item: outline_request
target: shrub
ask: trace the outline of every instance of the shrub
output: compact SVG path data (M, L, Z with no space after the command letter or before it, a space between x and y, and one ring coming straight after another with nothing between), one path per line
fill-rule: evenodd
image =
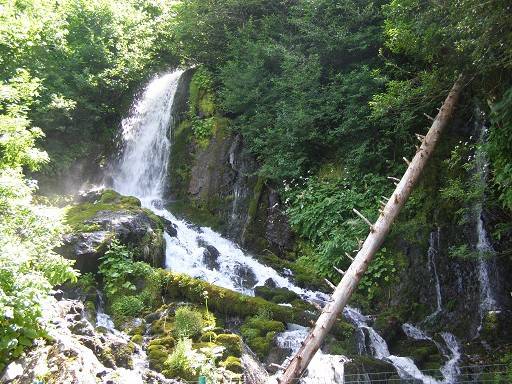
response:
M187 381L191 381L196 379L197 373L193 367L193 363L190 358L193 354L191 340L187 338L181 338L178 342L173 352L164 363L164 374L168 377L176 378L177 377Z
M140 316L144 308L144 304L141 298L137 296L122 296L112 303L111 308L112 314L115 319L121 319L124 317L135 317Z
M202 314L198 311L194 310L189 307L181 307L176 310L175 317L175 333L178 337L182 338L195 337L200 335L203 327L203 323Z

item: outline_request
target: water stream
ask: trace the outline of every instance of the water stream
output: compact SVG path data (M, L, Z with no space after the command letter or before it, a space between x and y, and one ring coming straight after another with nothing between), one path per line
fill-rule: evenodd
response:
M496 294L496 282L498 282L496 260L496 254L490 242L489 237L484 224L483 215L483 203L485 199L485 189L487 181L489 164L483 145L486 139L487 129L486 125L478 119L475 122L480 131L480 135L478 144L475 155L476 168L475 171L479 177L479 181L482 187L483 193L482 200L477 203L474 209L475 215L477 240L476 249L478 256L478 263L477 261L480 301L479 305L480 315L480 323L476 333L478 337L483 326L484 318L488 312L499 310Z
M172 148L170 139L173 126L171 111L174 97L182 71L177 71L153 78L133 107L129 117L122 121L124 150L113 179L115 189L122 194L135 196L139 198L144 206L173 223L177 231L177 236L172 237L165 232L166 248L166 267L174 271L182 272L220 286L250 295L254 295L254 287L262 285L270 279L279 287L285 287L297 293L305 300L323 303L327 298L325 294L306 290L295 286L289 278L281 275L273 269L260 263L241 249L234 243L207 227L198 227L179 219L166 209L163 199L168 167L168 160ZM368 323L368 318L355 309L347 307L343 313L358 329L363 339L370 341L361 346L361 352L368 352L376 358L392 363L396 368L401 377L417 379L424 383L439 383L431 378L422 374L410 358L391 355L385 341ZM347 358L343 356L328 355L319 350L309 366L307 375L302 379L303 383L315 383L320 382L343 383L343 365ZM277 337L277 344L294 352L300 347L300 342L307 336L308 328L290 325L288 330ZM436 291L438 295L437 308L441 308L440 287L437 277ZM214 260L205 260L207 250L211 256L213 246ZM452 383L446 373L444 383ZM431 263L435 267L434 254Z
M423 322L428 323L433 320L441 313L442 309L442 299L441 286L439 276L437 271L436 260L440 249L439 245L440 239L440 228L438 227L436 231L432 231L430 235L429 242L429 246L427 254L428 258L428 268L432 275L434 279L434 283L436 294L436 308L434 312L427 317Z

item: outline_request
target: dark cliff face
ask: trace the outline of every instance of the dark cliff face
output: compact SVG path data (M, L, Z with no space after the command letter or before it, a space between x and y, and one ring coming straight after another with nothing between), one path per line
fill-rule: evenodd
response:
M277 192L265 185L264 181L256 175L258 164L245 148L241 135L229 130L230 120L215 112L215 106L209 104L213 98L200 84L194 83L194 68L185 72L180 81L173 106L174 128L171 133L172 143L169 167L168 196L172 211L187 218L196 224L211 226L245 247L258 252L268 249L276 253L291 249L293 245L293 236L286 217L282 210ZM211 125L205 137L197 135L197 126L205 122ZM192 93L195 99L190 99Z

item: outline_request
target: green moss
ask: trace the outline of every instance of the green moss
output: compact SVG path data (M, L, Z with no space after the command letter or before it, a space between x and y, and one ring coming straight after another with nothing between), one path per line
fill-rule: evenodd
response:
M148 344L148 349L153 348L151 347L159 348L163 346L165 348L169 350L173 348L175 348L174 347L176 343L175 339L171 336L170 335L166 335L166 336L155 338L151 340Z
M254 218L256 217L257 211L260 201L264 185L265 185L265 180L262 176L258 176L258 178L254 187L253 192L253 196L250 201L249 203L248 212L248 223L251 223Z
M240 357L242 353L242 341L239 335L233 334L219 334L216 339L215 343L222 346L225 348L223 356L228 356L228 355Z
M97 225L84 223L88 220L91 219L100 211L140 211L141 202L137 198L128 196L122 196L116 192L111 190L104 190L96 202L92 203L84 203L68 206L65 208L64 223L70 227L74 232L88 232L100 229ZM155 222L160 222L158 218Z
M200 340L202 342L211 342L215 343L217 338L217 334L213 331L206 331L201 335Z
M152 348L148 348L148 352L147 354L149 362L150 368L154 369L161 372L164 368L164 364L168 357L169 353L167 349L161 345L157 346L153 346Z
M150 328L150 333L153 335L165 334L174 331L174 320L171 316L167 316L153 321Z
M220 216L215 213L215 209L211 207L209 208L205 205L197 201L178 200L170 203L167 208L174 213L176 216L185 218L190 221L200 226L205 226L221 232L225 225ZM213 205L216 205L213 199L209 203Z
M213 85L211 74L203 68L198 68L192 77L189 87L189 113L193 116L197 115L203 117L213 116L215 109L214 96L212 90L212 83Z
M228 370L229 370L235 373L243 373L243 366L241 362L240 358L233 356L228 356L224 361L219 364Z
M274 319L285 322L293 322L305 325L309 325L309 321L313 318L310 314L302 310L298 309L281 306L267 301L261 298L246 296L236 292L210 284L201 280L195 279L187 275L160 270L163 286L162 297L173 300L182 300L203 305L204 303L204 292L208 292L208 305L211 311L225 315L234 315L242 317L255 315L259 313L263 310L268 310Z
M284 259L279 257L273 253L267 252L259 258L266 264L278 270L290 269L293 273L292 279L297 285L306 288L327 291L327 288L321 277L311 268L300 263Z
M300 299L298 295L294 292L286 288L271 288L263 286L255 287L255 295L263 298L269 301L276 303L290 303L295 300Z
M266 319L259 316L256 316L245 320L247 321L242 325L241 330L243 336L250 348L261 358L267 355L270 349L271 344L276 334L285 330L285 327L283 323L278 321Z
M143 341L143 336L139 334L136 334L131 337L131 341L136 344L141 345L142 345Z

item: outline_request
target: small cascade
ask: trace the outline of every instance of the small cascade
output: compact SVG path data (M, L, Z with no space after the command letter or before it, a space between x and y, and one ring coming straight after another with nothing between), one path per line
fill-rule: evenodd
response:
M134 344L135 351L132 355L133 369L122 368L118 368L114 371L108 373L103 382L114 382L136 384L143 384L148 382L148 378L152 378L152 382L161 384L174 383L174 381L167 379L161 374L150 369L148 359L145 351L139 345ZM96 312L96 327L103 327L106 331L104 337L111 340L116 344L126 344L131 342L130 336L116 329L113 321L109 315L104 312L105 308L104 298L102 292L97 291ZM115 377L115 381L110 381L110 376Z
M439 276L437 271L436 260L439 253L440 231L439 226L436 231L431 231L429 239L429 246L427 254L428 256L428 268L430 272L434 278L434 283L436 294L436 308L434 312L427 317L427 318L423 321L427 323L434 319L441 313L442 309L442 297L441 286Z
M228 233L231 239L235 239L241 243L244 242L246 226L247 226L248 215L247 198L252 192L249 187L249 176L254 170L252 163L242 155L243 148L241 135L237 135L234 139L229 150L229 164L235 175L233 186L233 199L231 203L231 207L230 218L228 228Z
M449 359L440 370L444 378L441 382L430 376L423 374L411 358L392 355L385 340L368 324L369 319L363 315L356 309L347 306L343 313L345 317L362 331L365 336L364 342L368 341L369 348L365 348L371 351L371 355L377 359L391 363L396 369L400 377L405 380L415 380L424 384L454 384L459 373L458 365L461 356L460 352L460 348L455 337L451 334L446 332L441 335L451 353L451 356L444 355ZM427 340L436 343L439 349L440 347L436 342L423 331L411 324L405 323L402 328L408 337L417 340Z
M490 241L489 236L485 228L483 217L483 200L485 200L485 188L487 183L488 171L488 162L486 154L483 148L486 139L487 129L484 123L477 120L476 123L480 130L479 144L476 151L475 156L476 167L475 171L479 176L483 191L482 201L476 204L474 211L475 215L477 243L475 248L478 254L478 275L480 298L479 308L480 312L480 323L476 333L478 337L485 317L488 312L499 310L496 294L496 281L498 281L495 253Z
M346 357L341 355L330 355L318 350L308 366L306 374L300 379L300 383L305 384L315 384L319 383L340 384L344 384L344 364L350 360ZM291 357L300 349L302 343L309 334L309 328L304 327L294 324L289 324L287 330L277 335L276 339L277 345L281 348L291 350ZM286 366L289 361L285 361L282 365Z

